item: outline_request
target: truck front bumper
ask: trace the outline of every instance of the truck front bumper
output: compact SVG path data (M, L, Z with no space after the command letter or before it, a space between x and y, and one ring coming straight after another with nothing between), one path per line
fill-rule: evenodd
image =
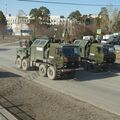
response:
M61 72L65 72L78 71L82 69L80 68L76 68L74 69L62 69Z

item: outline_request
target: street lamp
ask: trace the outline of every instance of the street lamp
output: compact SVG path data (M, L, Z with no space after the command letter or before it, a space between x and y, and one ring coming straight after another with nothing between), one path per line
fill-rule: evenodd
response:
M57 34L57 30L59 29L55 28L54 29L54 41L55 39Z
M86 29L86 21L87 17L85 17L84 22L84 30L83 34L85 35Z

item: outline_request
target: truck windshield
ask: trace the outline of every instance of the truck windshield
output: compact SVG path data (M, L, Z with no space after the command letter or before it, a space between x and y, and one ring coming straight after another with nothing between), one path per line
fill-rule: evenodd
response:
M64 56L78 56L79 54L78 48L76 47L63 47L63 50L62 51Z
M104 53L115 53L115 49L116 48L112 47L108 46L110 47L104 47L103 50Z

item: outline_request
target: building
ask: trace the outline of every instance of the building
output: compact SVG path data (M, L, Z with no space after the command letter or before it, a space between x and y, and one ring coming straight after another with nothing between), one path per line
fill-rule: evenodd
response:
M66 21L66 18L63 16L50 16L50 25L64 25Z
M16 35L21 35L21 30L23 30L27 28L28 31L28 27L27 24L28 24L30 20L29 21L29 16L22 15L18 16L20 15L16 16L14 16L8 15L10 16L6 16L7 22L7 29L12 29L13 30L13 34Z
M27 28L28 30L27 24L30 23L30 16L27 16L23 14L19 14L18 16L10 16L12 15L6 16L7 22L7 29L12 29L13 30L13 34L16 35L20 35L21 34L21 30L25 30ZM50 25L64 25L65 26L66 25L66 21L69 21L63 16L50 16Z
M30 32L28 25L23 23L24 24L14 24L12 25L13 35L15 35L22 36L20 35L25 36L29 36L29 30ZM25 32L24 33L24 31L25 31Z

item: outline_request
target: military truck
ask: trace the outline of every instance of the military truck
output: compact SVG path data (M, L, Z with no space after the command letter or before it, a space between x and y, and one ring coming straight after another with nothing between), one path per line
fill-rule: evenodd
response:
M39 67L39 74L42 76L48 76L50 80L51 79L55 79L61 76L61 74L68 73L70 72L73 73L77 70L79 70L79 67L80 59L78 47L75 45L61 43L50 43L52 42L48 39L39 38L35 38L33 43L30 44L29 47L25 48L18 48L17 51L16 64L18 68L22 68L24 70L28 70L29 67L35 67L33 66Z
M116 59L115 52L115 47L114 49L113 45L105 44L96 43L92 43L92 41L88 40L75 40L74 42L75 46L76 44L79 48L81 60L81 64L85 66L82 66L86 69L91 69L95 71L102 70L107 70L109 67L109 65L115 62L115 57Z

